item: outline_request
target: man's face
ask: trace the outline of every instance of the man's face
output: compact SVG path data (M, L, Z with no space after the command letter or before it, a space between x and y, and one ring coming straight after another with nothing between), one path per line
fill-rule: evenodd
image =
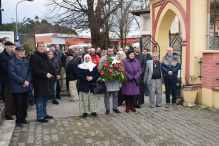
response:
M158 55L156 53L154 56L153 54L153 59L154 61L158 61Z
M13 45L7 45L9 46L5 46L6 52L10 54L13 52L14 52L15 48L15 46Z
M124 52L127 53L129 49L130 48L126 47L125 48Z
M53 57L53 53L52 52L48 52L47 55L48 59L50 59L50 61Z
M57 44L56 43L55 51L60 51L60 46Z
M87 48L86 51L87 54L90 54L90 48Z
M74 51L74 56L78 56L79 55L79 51L77 50Z
M44 53L46 48L45 49L45 44L39 44L36 50L41 53Z
M140 48L139 47L135 47L134 50L136 53L140 53Z
M110 49L107 50L107 54L110 58L111 57L114 55L114 50L110 48Z
M172 56L173 54L173 49L169 48L168 47L167 52L168 56Z
M145 49L141 52L145 55L147 55L147 50Z
M20 50L15 52L17 57L20 58L26 57L25 56L25 50Z
M90 53L92 56L95 55L95 50L96 49L92 48L90 49Z

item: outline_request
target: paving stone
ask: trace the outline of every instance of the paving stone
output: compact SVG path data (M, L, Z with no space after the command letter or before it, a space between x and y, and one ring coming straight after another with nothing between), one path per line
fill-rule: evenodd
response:
M167 109L163 107L151 109L147 100L141 109L137 109L137 113L126 113L122 112L121 114L110 113L110 115L105 115L104 112L103 98L100 98L100 112L97 117L88 116L86 119L82 119L78 110L78 102L69 102L68 98L63 97L60 101L60 105L55 105L48 103L48 112L56 118L49 120L49 123L43 124L35 121L35 115L30 115L31 116L30 124L21 128L17 127L14 131L13 137L11 140L11 145L17 145L20 143L28 146L33 145L55 146L59 145L64 146L69 146L74 145L79 146L83 145L88 146L153 146L179 146L202 145L206 146L210 145L217 146L219 142L219 114L216 112L202 109L198 107L192 108L188 108L181 106L175 108L171 107ZM125 106L121 106L118 110L124 111ZM28 114L35 113L34 107Z

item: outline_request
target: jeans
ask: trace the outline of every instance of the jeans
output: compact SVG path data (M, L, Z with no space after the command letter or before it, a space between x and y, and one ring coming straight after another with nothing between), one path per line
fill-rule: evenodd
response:
M56 92L57 84L57 80L52 80L51 89L51 98L53 102L56 101Z
M108 110L109 112L110 108L110 103L109 99L112 94L113 109L113 110L116 109L117 109L118 103L118 91L114 91L112 92L105 92L104 99L105 106L106 110Z
M149 96L149 92L148 85L146 84L144 84L144 94L145 96Z
M47 116L47 105L48 97L36 97L36 111L37 119L44 119L45 116Z
M33 89L31 85L30 88L28 92L28 99L29 103L34 103Z
M172 95L172 103L176 103L176 87L177 77L169 78L165 77L164 80L165 86L166 92L165 90L166 98L166 103L170 103L170 92Z

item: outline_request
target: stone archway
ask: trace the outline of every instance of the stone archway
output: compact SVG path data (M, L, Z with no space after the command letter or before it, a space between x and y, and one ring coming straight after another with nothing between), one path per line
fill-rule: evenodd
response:
M164 56L169 45L169 31L172 23L176 15L178 18L180 23L180 27L181 35L183 41L182 45L182 80L184 83L185 76L189 76L189 72L190 64L189 65L190 59L190 48L189 41L190 43L190 38L189 33L190 35L190 29L187 21L185 20L189 20L186 12L182 5L177 1L165 0L156 3L152 3L151 10L152 8L152 35L158 43L160 45L161 51L160 49L161 54L159 55Z

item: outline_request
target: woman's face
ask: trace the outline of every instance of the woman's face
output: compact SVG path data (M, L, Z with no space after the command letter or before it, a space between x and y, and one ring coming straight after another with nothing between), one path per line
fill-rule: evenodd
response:
M117 55L118 59L121 59L121 55L118 51Z
M134 59L134 53L130 53L129 55L129 59Z
M90 62L91 58L87 56L86 58L85 56L85 61L86 63Z

